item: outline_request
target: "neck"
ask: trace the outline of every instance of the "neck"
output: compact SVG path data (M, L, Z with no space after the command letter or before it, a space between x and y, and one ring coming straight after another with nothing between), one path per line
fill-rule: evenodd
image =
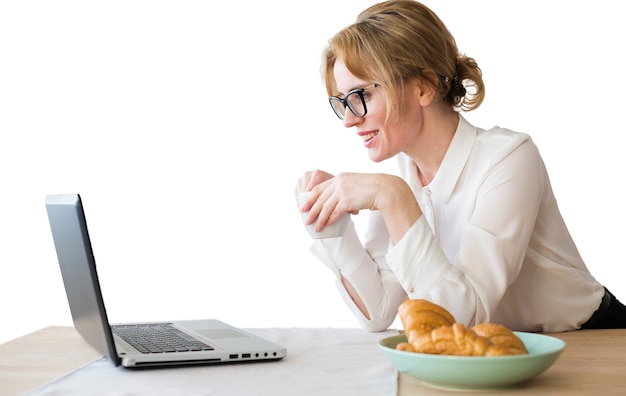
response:
M417 167L418 173L421 183L425 186L431 183L435 176L440 166L457 129L459 121L459 114L453 111L444 115L440 114L430 119L425 120L425 129L421 135L415 151L407 154L411 157Z

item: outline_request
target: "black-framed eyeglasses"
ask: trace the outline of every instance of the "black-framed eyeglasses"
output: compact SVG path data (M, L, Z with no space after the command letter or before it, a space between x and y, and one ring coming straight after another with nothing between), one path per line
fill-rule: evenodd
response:
M342 98L334 96L329 97L330 104L333 110L339 119L344 120L346 109L348 109L357 117L362 117L367 114L366 99L366 91L381 86L377 83L374 83L365 87L352 90Z

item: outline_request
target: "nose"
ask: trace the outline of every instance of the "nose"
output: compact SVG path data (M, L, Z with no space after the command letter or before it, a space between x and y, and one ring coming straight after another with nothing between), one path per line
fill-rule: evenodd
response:
M364 117L358 117L353 114L350 110L346 108L343 121L344 127L349 128L358 124L361 123Z

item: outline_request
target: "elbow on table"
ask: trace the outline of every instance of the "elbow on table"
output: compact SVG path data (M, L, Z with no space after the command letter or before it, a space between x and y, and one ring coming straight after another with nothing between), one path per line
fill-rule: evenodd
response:
M385 331L390 327L396 317L394 316L390 318L385 317L381 317L377 318L375 317L369 320L364 317L360 318L360 324L363 329L369 332L381 332Z

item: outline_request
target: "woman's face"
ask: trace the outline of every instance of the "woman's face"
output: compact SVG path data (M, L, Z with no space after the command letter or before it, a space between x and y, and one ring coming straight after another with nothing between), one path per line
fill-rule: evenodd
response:
M422 108L414 96L416 92L412 89L406 89L400 100L401 108L404 109L399 117L395 117L392 121L386 122L387 104L381 87L368 89L364 94L368 113L362 117L357 117L349 110L345 111L344 126L349 127L355 127L357 133L363 140L364 147L368 150L368 157L376 163L393 157L401 152L409 153L417 143L417 139L422 128L423 120ZM335 79L340 95L345 95L352 90L365 87L375 82L365 81L354 76L346 67L342 59L337 59L333 70Z

